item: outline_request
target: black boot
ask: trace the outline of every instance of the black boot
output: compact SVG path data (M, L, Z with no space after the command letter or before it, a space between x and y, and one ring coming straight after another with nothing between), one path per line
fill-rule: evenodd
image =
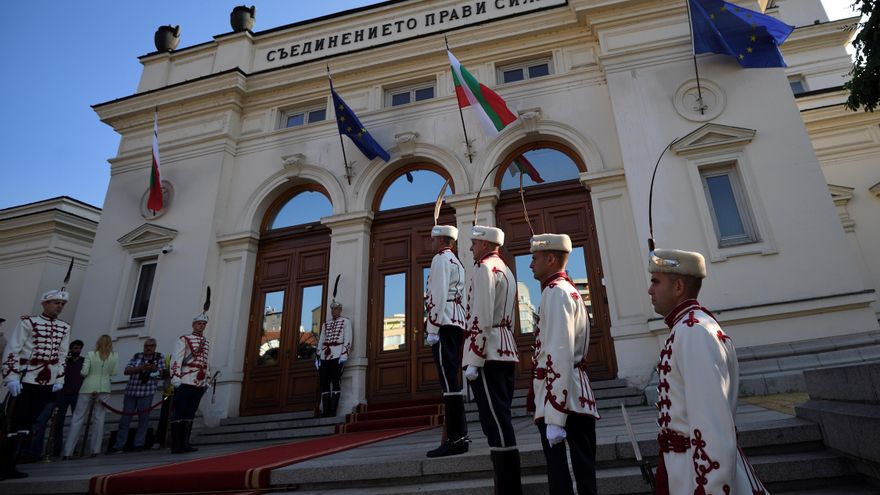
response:
M322 402L322 412L321 417L329 417L333 416L331 413L331 392L322 392L321 398Z
M520 459L519 450L515 448L510 450L491 450L491 457L494 469L495 494L500 495L522 495Z
M26 434L19 433L8 436L0 441L0 481L8 479L18 479L27 477L29 474L21 472L16 469L16 458L19 446L23 442L22 438L27 438Z
M193 452L198 451L198 448L193 447L190 443L190 439L192 432L193 421L191 420L183 421L184 433L182 437L183 441L183 448L184 452Z
M185 453L183 441L183 430L184 426L182 421L177 420L170 422L171 438L171 454Z
M330 416L335 417L337 413L338 407L339 402L341 394L340 392L333 392L331 395L331 412Z
M430 451L426 454L428 458L451 456L468 452L468 445L470 441L467 437L467 431L464 408L463 396L459 395L446 395L444 398L447 439L437 448Z

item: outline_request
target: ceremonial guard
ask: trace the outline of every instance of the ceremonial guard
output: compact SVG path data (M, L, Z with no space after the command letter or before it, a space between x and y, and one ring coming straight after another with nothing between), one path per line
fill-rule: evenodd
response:
M461 355L464 329L466 317L463 304L464 280L464 268L452 248L458 236L458 229L451 226L435 225L431 232L433 249L436 253L433 257L426 287L425 298L427 344L431 346L433 356L443 390L443 400L445 408L446 440L439 447L428 452L426 457L440 457L460 454L468 451L467 425L460 378L461 370Z
M198 450L190 445L190 438L194 418L201 399L210 384L208 367L209 353L209 342L203 334L208 322L207 312L210 306L210 287L208 287L206 300L202 312L193 318L191 334L180 337L176 343L170 365L171 383L174 387L173 402L173 412L171 421L172 453L192 452Z
M485 226L473 226L471 234L471 249L476 263L468 287L468 300L466 310L466 335L464 344L463 365L467 367L465 373L478 406L481 427L488 440L494 471L495 492L501 494L521 494L520 459L511 418L511 406L515 380L515 368L518 361L517 348L513 333L516 298L516 281L511 272L499 255L499 248L504 244L504 233L501 229Z
M670 333L660 354L659 371L659 456L656 483L658 494L768 494L738 446L734 419L738 390L738 361L732 340L721 328L712 313L700 305L697 299L706 271L704 257L699 253L668 249L651 250L648 262L651 279L649 294L655 311L664 317Z
M599 418L595 397L587 375L586 364L590 330L586 308L579 292L565 270L572 245L569 236L564 234L542 234L531 237L532 262L530 266L536 279L540 281L542 290L532 367L535 420L541 434L541 441L546 461L550 494L573 494L573 490L565 444L571 453L571 464L579 494L597 494L595 469L596 441L595 421Z
M338 275L334 284L333 297L330 307L332 319L323 323L317 347L318 357L315 364L318 369L320 382L323 417L332 417L336 415L341 393L340 386L344 363L348 360L352 341L352 325L350 320L342 316L342 304L335 299L337 292L340 276Z
M52 394L62 389L64 382L64 369L63 356L68 346L71 325L57 318L70 298L66 288L73 264L72 259L62 289L45 292L41 297L42 313L38 315L23 316L10 334L5 348L2 369L2 377L9 394L5 404L7 417L0 440L0 480L28 477L16 469L16 457L21 446L25 445L32 426L39 414L53 398Z

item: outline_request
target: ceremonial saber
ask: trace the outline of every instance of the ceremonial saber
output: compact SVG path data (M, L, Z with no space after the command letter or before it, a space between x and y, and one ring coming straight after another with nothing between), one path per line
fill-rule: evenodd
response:
M621 402L621 408L624 421L634 452L636 460L639 465L643 479L650 486L653 492L655 487L655 483L653 471L651 465L642 457L638 443L624 403Z
M216 386L217 378L220 374L221 372L222 371L218 370L213 374L211 381L212 385L212 389L211 404L215 404Z

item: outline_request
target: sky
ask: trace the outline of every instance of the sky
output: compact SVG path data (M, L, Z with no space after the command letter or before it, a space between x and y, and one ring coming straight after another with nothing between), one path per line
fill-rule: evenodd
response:
M7 18L0 35L4 47L0 52L0 65L3 75L0 79L0 107L3 111L0 127L2 150L0 154L0 209L66 195L98 207L102 206L109 178L109 159L116 155L120 137L109 127L101 122L90 106L135 93L142 68L137 57L154 51L153 35L158 25L181 25L180 48L210 41L213 36L230 32L229 14L234 6L243 4L242 0L65 0L28 0L15 3L15 13ZM372 0L323 0L319 2L296 0L252 0L257 7L255 31L267 30L278 26L379 2ZM831 20L851 16L850 0L822 0Z

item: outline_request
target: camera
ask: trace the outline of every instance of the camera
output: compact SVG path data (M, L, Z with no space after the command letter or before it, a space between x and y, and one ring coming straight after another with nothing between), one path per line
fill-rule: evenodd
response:
M172 244L167 244L161 248L161 253L163 254L167 254L173 251L174 248Z

